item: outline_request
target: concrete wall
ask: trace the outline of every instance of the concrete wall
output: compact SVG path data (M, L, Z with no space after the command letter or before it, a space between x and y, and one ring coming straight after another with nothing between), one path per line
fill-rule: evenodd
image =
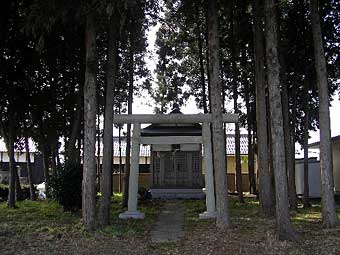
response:
M320 162L315 159L309 159L309 179L308 177L309 185L309 196L312 198L317 198L321 197L321 183L320 166ZM300 159L295 161L295 177L296 191L297 195L303 195L304 187L304 165L303 160Z

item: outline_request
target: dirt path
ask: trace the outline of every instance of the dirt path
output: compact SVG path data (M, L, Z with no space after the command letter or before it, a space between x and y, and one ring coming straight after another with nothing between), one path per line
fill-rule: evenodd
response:
M176 200L173 200L166 202L164 207L160 214L158 219L153 228L151 232L151 241L154 243L160 243L175 242L180 240L184 235L184 206L182 201Z

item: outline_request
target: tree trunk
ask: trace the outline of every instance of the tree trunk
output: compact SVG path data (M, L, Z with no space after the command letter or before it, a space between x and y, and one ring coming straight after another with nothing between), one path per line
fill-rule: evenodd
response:
M267 70L269 93L270 110L272 143L273 165L275 179L276 199L276 216L279 239L282 240L288 240L297 241L298 237L290 221L290 217L288 207L287 177L286 173L285 150L281 147L284 143L283 117L281 100L280 99L280 74L279 70L280 68L277 47L277 32L276 5L274 0L265 0L266 34L266 50Z
M267 122L268 146L268 150L269 164L271 187L272 193L272 197L273 205L277 204L276 203L275 199L276 195L275 188L275 179L273 163L273 149L272 140L271 121L270 112L269 97L269 93L267 88L266 95L266 103L267 111L266 109L267 115ZM273 215L275 215L275 211L273 207Z
M256 0L254 6L254 44L255 66L256 99L256 121L257 125L258 167L259 191L259 196L262 213L267 216L272 216L274 213L273 191L271 183L271 174L269 164L269 154L267 125L266 88L264 54L264 40L262 23L263 19L263 7L259 0Z
M16 166L16 162L14 158L14 164L15 168L14 166L15 172L15 190L16 200L18 201L22 201L24 198L22 188L21 189L20 177L18 169Z
M26 135L24 139L25 144L26 156L26 160L27 170L28 178L30 193L30 199L32 200L36 200L35 190L33 184L32 172L31 163L30 155L29 144L28 138Z
M283 55L280 53L281 66L282 66L281 70L281 74L282 90L281 95L283 114L284 136L284 141L286 160L286 165L287 169L286 169L288 177L288 187L289 201L289 205L291 209L296 209L297 207L296 191L295 180L295 170L294 166L295 160L295 152L291 150L293 144L291 140L291 127L289 115L289 105L288 94L286 74L286 68Z
M72 128L68 141L65 148L66 156L66 163L70 163L75 165L80 166L80 158L79 156L80 152L80 148L81 142L79 142L81 139L81 131L83 128L82 123L83 103L85 76L85 61L80 61L79 84L79 89L77 97L76 110L74 111L74 115L73 119ZM81 59L85 59L86 53L85 44L81 44L80 49L80 55ZM76 148L76 142L78 146ZM83 32L83 28L81 31Z
M56 157L57 157L56 144L54 143L52 143L50 151L51 151L51 166L52 174L55 175L57 170L57 166Z
M247 136L248 144L248 164L249 184L249 188L250 194L256 194L256 181L254 167L254 150L252 140L253 142L252 135L253 124L252 121L252 111L250 106L249 91L249 86L248 82L245 78L243 81L245 85L245 100L247 112L247 118L248 132Z
M236 48L235 31L233 23L234 23L233 12L233 10L231 10L231 14L230 29L232 50L231 57L232 72L233 80L232 78L233 90L234 110L235 114L239 114L238 103L237 104L238 96L238 83L237 79L236 56L237 52ZM244 203L243 193L242 186L242 172L241 167L240 144L240 130L239 123L235 123L235 162L236 170L235 168L236 176L236 188L238 193L239 201L239 202Z
M296 86L294 82L293 81L293 86L291 90L292 106L291 125L291 153L290 157L292 161L293 166L293 170L291 179L288 180L290 180L294 179L294 184L291 184L291 187L294 187L294 194L296 194L296 188L295 181L296 177L295 172L295 144L296 140L295 136L296 134L297 108L297 97Z
M222 90L221 86L221 82L219 78L220 69L219 52L218 25L216 2L215 0L211 0L208 4L208 45L210 61L209 69L211 88L211 104L212 120L213 142L213 151L216 191L216 201L217 213L216 224L219 229L225 230L231 227L229 216L227 186L226 163L225 140L222 118L222 98L221 94Z
M116 34L118 33L116 24L112 23L116 21L113 18L109 25L108 33L109 37L108 41L107 64L106 76L107 78L105 108L104 129L103 166L100 184L101 182L100 190L102 195L101 200L99 212L99 217L101 225L105 226L109 224L110 208L110 203L112 184L113 150L113 110L114 96L116 73L117 66L116 61L117 39Z
M318 9L318 0L311 0L311 10L312 26L314 46L315 64L319 94L319 112L320 134L320 164L322 188L322 214L324 227L328 228L332 228L340 224L337 216L334 197L334 190L333 169L330 125L329 102L329 98L326 63L323 46L320 19Z
M101 134L100 133L100 116L99 97L99 87L96 92L97 93L96 98L97 96L97 112L96 131L96 139L97 145L96 152L97 150L96 165L97 177L98 185L100 188L101 174L101 162L100 157L101 151L100 153L101 148L100 141Z
M76 155L77 159L76 161L78 166L81 167L81 152L83 148L82 149L82 145L84 145L84 139L83 135L79 134L79 136L77 140L77 148L76 153L77 151ZM82 128L78 131L84 130L84 128Z
M9 156L9 186L8 203L8 207L11 208L15 208L15 199L16 195L15 194L16 187L16 182L15 177L16 179L16 174L14 156L14 142L13 125L11 120L9 120L9 130L7 142L7 148Z
M119 139L118 137L119 141L119 192L122 192L122 156L121 139L121 127L119 124ZM120 112L119 113L120 115Z
M128 198L129 194L128 195L129 188L130 164L131 139L131 124L127 124L126 146L125 166L124 173L124 190L122 204L123 207L126 207L128 202ZM129 74L129 86L128 93L129 91L128 98L128 114L132 114L133 93L134 89L133 85L134 75L134 44L133 37L134 36L130 35L130 53Z
M304 121L303 140L304 160L304 185L303 200L303 204L304 208L307 208L311 206L310 204L309 197L309 167L308 152L309 124L309 108L308 101L309 103L308 82L308 75L306 71L306 79L304 89L304 99L303 104L304 114Z
M44 176L45 184L46 194L47 194L49 183L49 150L45 139L43 139L42 152L43 162Z
M247 133L248 147L248 164L249 184L249 188L250 194L255 194L257 193L256 184L256 179L254 165L254 146L253 139L255 131L254 129L255 125L254 120L252 116L255 110L257 109L253 109L251 108L250 99L250 93L251 93L248 80L248 75L244 71L242 75L243 76L242 81L244 85L244 98L246 106L247 115L248 135ZM246 55L245 50L242 50L241 65L242 66L245 71L246 69ZM253 130L253 135L252 133Z
M95 153L96 131L96 75L97 67L96 44L95 16L92 11L87 15L86 34L85 42L86 44L86 70L85 75L84 98L84 147L83 145L84 155L83 165L84 169L83 171L82 196L82 214L84 226L88 230L95 230L96 191L95 184L96 180L96 164Z
M66 161L73 164L74 160L76 165L80 164L79 163L77 157L76 143L81 123L82 103L83 86L81 85L80 84L80 89L77 98L76 111L75 109L73 120L71 133L68 140L66 147Z

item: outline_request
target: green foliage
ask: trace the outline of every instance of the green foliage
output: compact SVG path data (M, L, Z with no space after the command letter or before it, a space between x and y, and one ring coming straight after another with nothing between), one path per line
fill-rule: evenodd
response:
M80 166L72 164L66 164L57 170L55 174L51 176L50 180L48 197L50 197L59 203L66 210L72 210L81 208L81 203L82 181L82 170Z

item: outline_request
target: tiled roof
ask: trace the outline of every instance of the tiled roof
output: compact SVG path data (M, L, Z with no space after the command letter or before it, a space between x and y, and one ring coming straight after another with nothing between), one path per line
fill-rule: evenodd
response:
M235 153L235 138L233 134L227 134L226 149L227 156L228 155L234 155ZM248 154L248 144L247 135L241 134L240 141L240 153L243 154ZM149 156L150 156L150 146L148 145L141 145L140 148L140 156L144 157ZM114 156L119 156L119 141L118 137L114 137L113 140L113 146L114 150L113 152ZM122 156L125 156L126 150L126 144L125 137L122 137L121 142L121 150Z

